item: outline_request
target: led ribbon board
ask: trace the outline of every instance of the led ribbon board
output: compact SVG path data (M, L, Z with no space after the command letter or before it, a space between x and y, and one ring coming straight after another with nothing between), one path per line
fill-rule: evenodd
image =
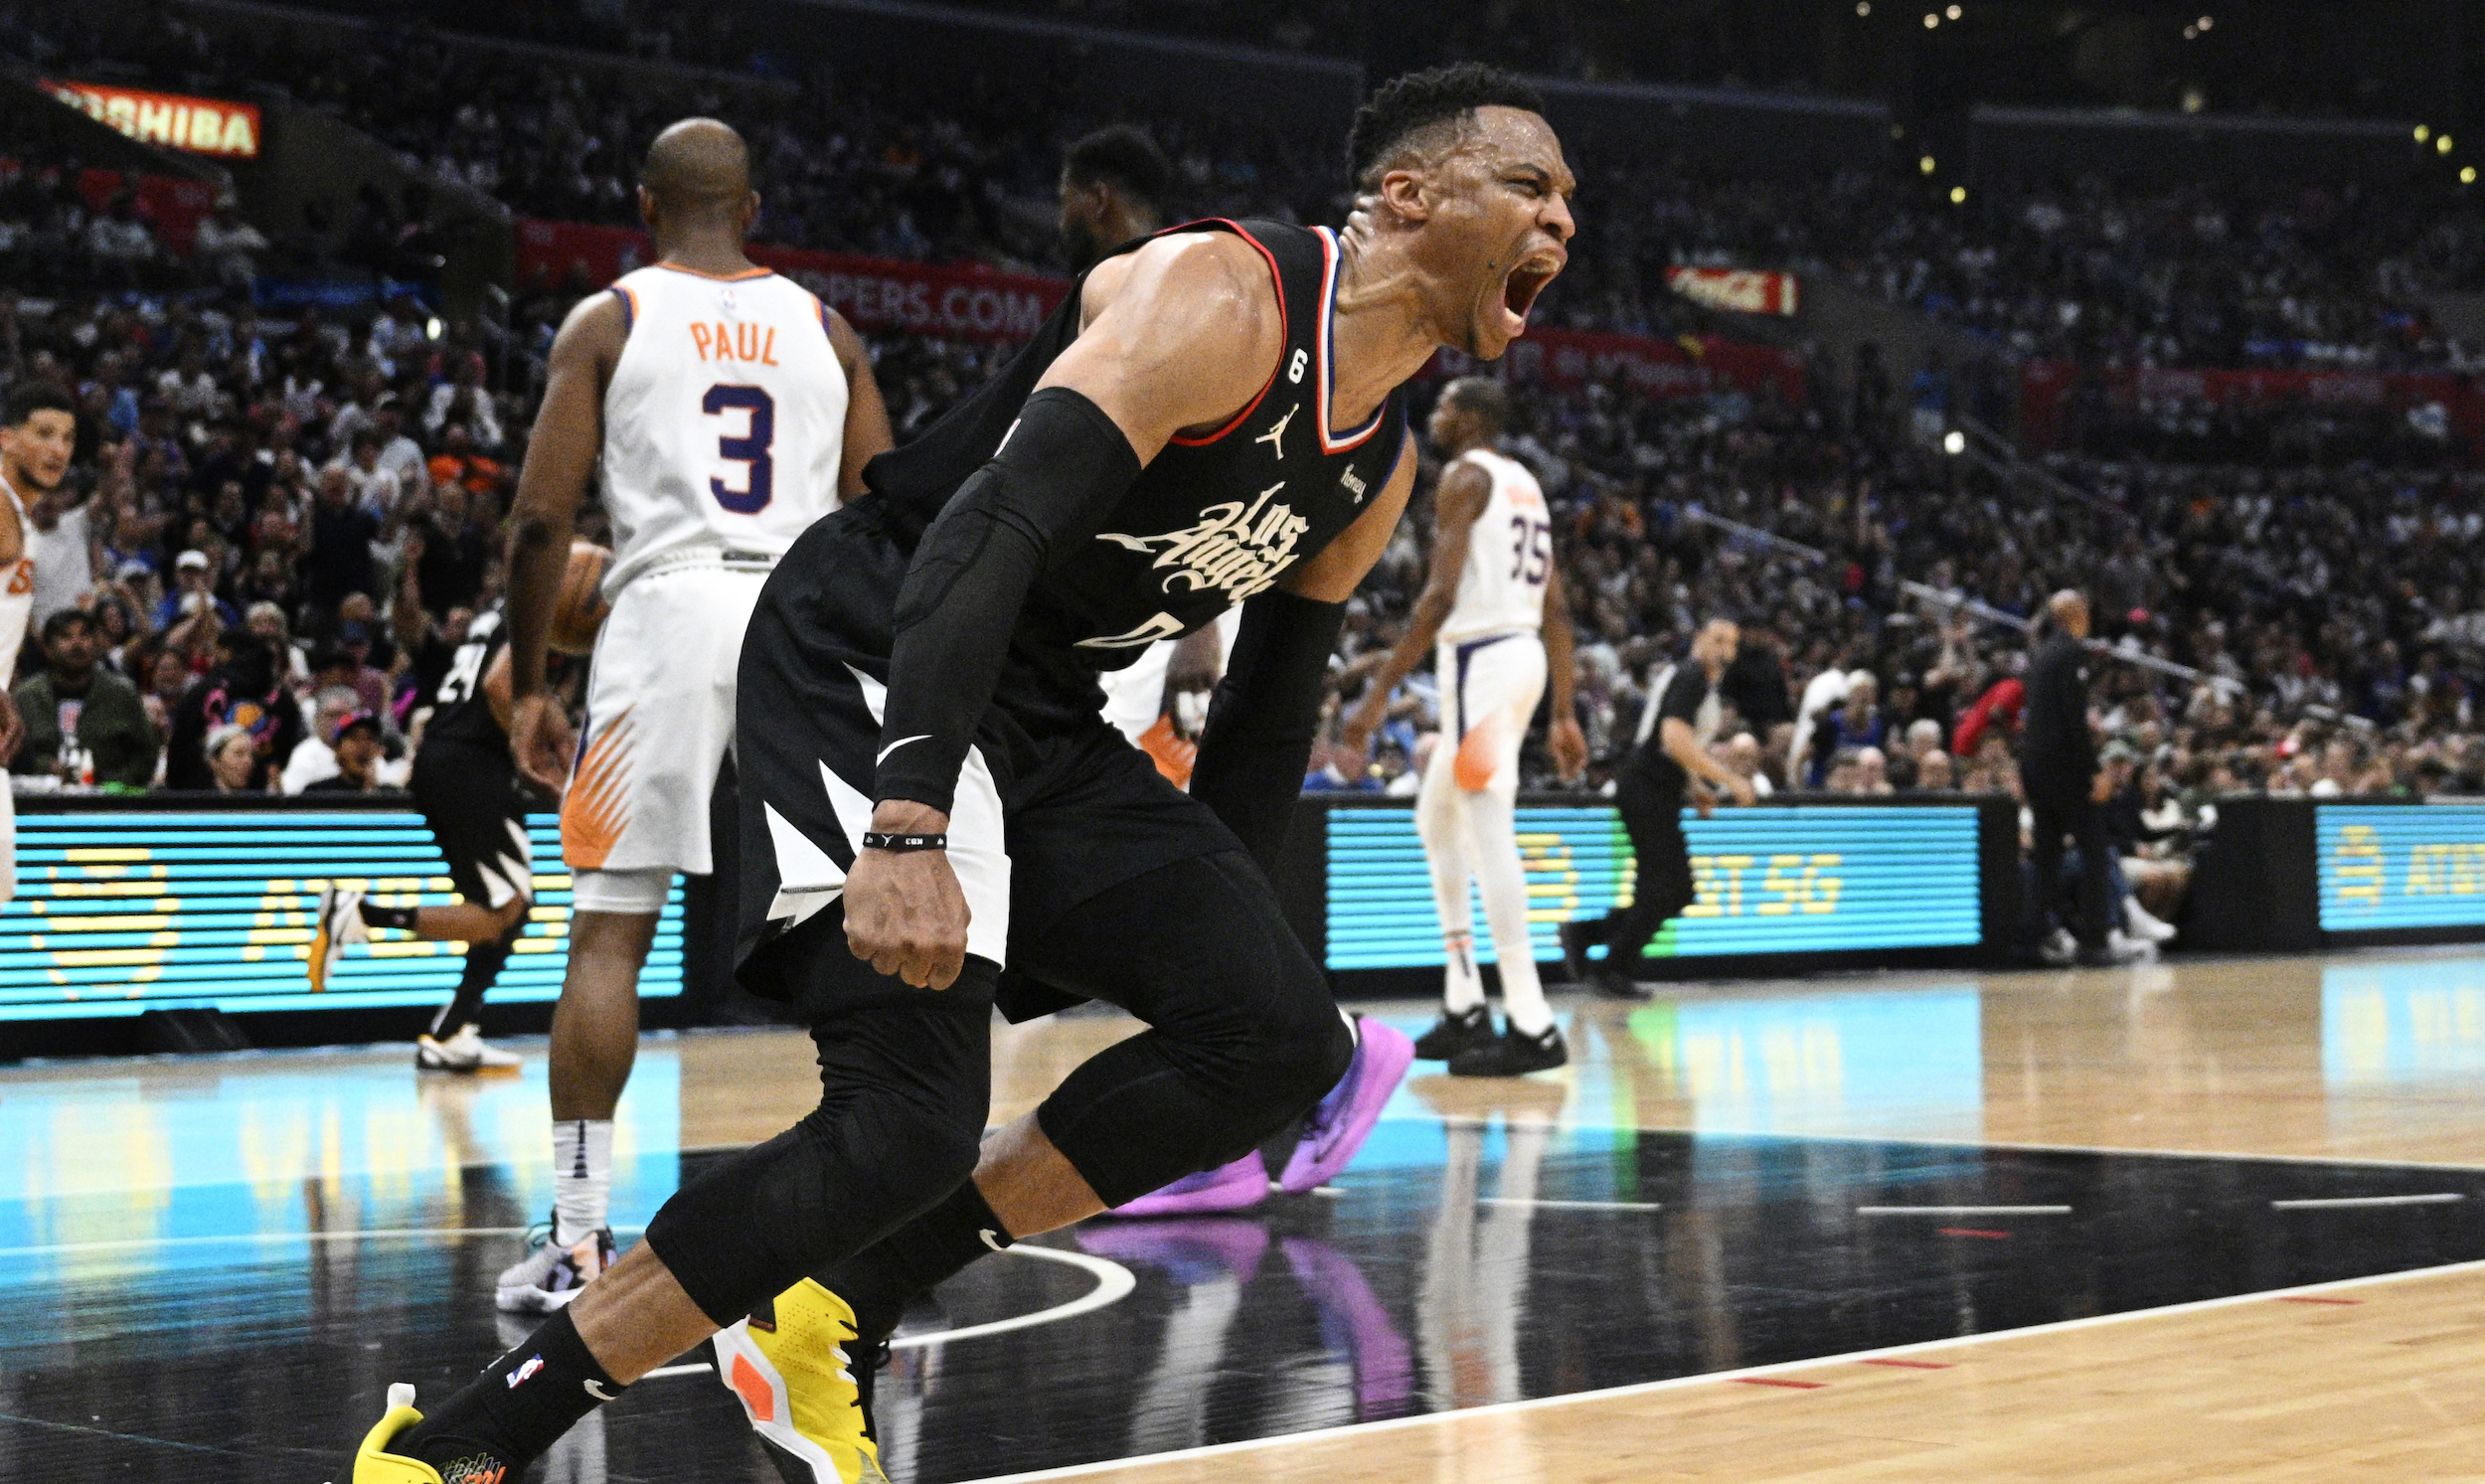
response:
M1721 808L1706 822L1686 811L1684 821L1700 900L1651 941L1649 957L1802 953L1973 946L1982 940L1977 809L1969 806L1823 807ZM1334 971L1434 966L1444 963L1439 920L1411 807L1348 807L1327 810L1327 966ZM1539 960L1559 958L1557 923L1596 915L1633 900L1633 857L1617 812L1608 805L1519 808L1516 828L1527 874L1532 934ZM1478 959L1493 961L1490 933L1478 904L1469 904Z
M2485 926L2485 804L2392 805L2316 804L2315 829L2318 855L2319 926L2326 931Z
M370 892L389 905L442 905L456 900L437 846L421 819L412 812L215 811L20 813L17 824L17 896L0 913L0 1021L125 1015L164 1007L239 1011L437 1005L452 993L462 968L462 944L414 941L401 933L377 933L371 946L346 949L322 994L310 992L305 965L320 889L330 881ZM557 815L528 818L537 873L535 907L491 998L496 1003L555 1000L566 968L572 881L560 862ZM678 883L667 902L639 990L645 996L681 993L682 909Z

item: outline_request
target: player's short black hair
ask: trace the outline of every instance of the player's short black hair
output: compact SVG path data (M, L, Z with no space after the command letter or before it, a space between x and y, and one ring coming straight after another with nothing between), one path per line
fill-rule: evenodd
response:
M5 412L0 412L0 426L21 427L36 412L57 411L76 416L76 403L68 390L57 383L46 381L28 381L10 388L5 398Z
M1441 390L1440 399L1484 417L1495 434L1506 432L1512 424L1512 404L1507 388L1497 379L1484 376L1465 376L1452 381Z
M1147 207L1162 212L1173 186L1173 167L1161 148L1145 130L1130 124L1114 124L1089 133L1072 143L1065 155L1064 176L1072 186L1083 189L1099 183L1108 184Z
M1384 84L1358 109L1349 134L1347 156L1350 180L1359 186L1411 135L1436 125L1461 120L1483 106L1506 106L1542 114L1545 106L1539 89L1514 73L1473 62L1403 75Z

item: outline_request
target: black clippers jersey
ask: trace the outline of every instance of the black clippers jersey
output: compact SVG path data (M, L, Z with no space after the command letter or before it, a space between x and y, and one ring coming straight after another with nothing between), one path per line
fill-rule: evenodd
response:
M1172 233L1222 231L1239 236L1265 256L1280 293L1286 340L1271 380L1242 412L1212 433L1169 441L1088 539L1057 557L1030 592L1012 646L1010 670L1089 695L1094 673L1125 667L1151 642L1187 634L1275 583L1282 573L1324 549L1378 497L1400 456L1407 426L1403 392L1393 392L1366 424L1340 433L1330 424L1330 320L1341 255L1334 232L1274 222L1206 221L1168 230ZM864 475L911 542L963 483L992 456L1048 366L1077 337L1081 296L1076 289L1024 350L987 385L905 448L875 458Z
M473 617L433 700L434 712L424 731L425 739L447 739L505 750L509 741L482 693L483 678L508 641L503 609L497 604Z

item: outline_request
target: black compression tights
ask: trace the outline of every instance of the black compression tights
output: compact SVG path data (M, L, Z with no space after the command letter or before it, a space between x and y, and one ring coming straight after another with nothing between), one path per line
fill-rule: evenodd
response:
M1256 864L1239 850L1180 861L1110 890L1067 913L1018 959L1041 982L1124 1008L1151 1028L1077 1067L1037 1111L1041 1129L1108 1206L1122 1204L1181 1177L1233 1161L1300 1116L1333 1087L1353 1055L1353 1040L1319 968L1285 920L1273 890Z
M1151 1027L1082 1064L1038 1110L1044 1133L1109 1206L1239 1157L1309 1109L1343 1076L1354 1043L1318 968L1287 924L1268 881L1246 855L1234 851L1174 863L1107 891L1067 914L1018 955L1023 968L1047 984L1124 1007ZM691 1297L717 1323L730 1324L809 1271L830 1270L952 1193L971 1174L988 1103L991 964L973 958L956 986L827 1021L813 1032L822 1049L824 1104L792 1131L711 1167L664 1205L646 1237ZM902 1231L887 1245L909 1244Z
M1021 966L1043 982L1126 1008L1151 1028L1097 1055L1075 1071L1037 1111L1044 1133L1109 1207L1238 1158L1303 1114L1337 1083L1353 1055L1353 1040L1315 963L1285 922L1271 887L1248 856L1232 852L1177 863L1115 888L1074 910L1018 955ZM893 1329L907 1302L987 1251L978 1230L997 1223L970 1185L870 1249L816 1272L820 1282L852 1303L867 1342Z
M683 1185L653 1218L645 1237L693 1301L720 1326L732 1324L817 1267L857 1252L954 1191L972 1173L988 1109L994 964L972 957L948 991L924 991L844 1014L814 1027L824 1084L822 1104L793 1128L765 1143L720 1160Z

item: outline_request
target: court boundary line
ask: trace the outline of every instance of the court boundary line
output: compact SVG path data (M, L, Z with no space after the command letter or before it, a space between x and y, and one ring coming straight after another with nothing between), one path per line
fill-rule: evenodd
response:
M1114 1304L1136 1289L1135 1275L1121 1263L1089 1253L1029 1244L1016 1244L1001 1251L1059 1262L1080 1268L1097 1279L1095 1286L1080 1296L1041 1310L953 1330L929 1331L889 1340L891 1351L930 1348L1063 1321ZM717 1373L713 1362L662 1367L640 1375L640 1381Z
M979 1478L965 1484L1034 1484L1164 1464L1200 1461L1286 1445L1354 1438L1465 1420L1596 1402L1621 1400L1706 1385L1772 1377L1790 1372L1986 1345L2014 1339L2064 1334L2157 1318L2180 1316L2344 1289L2485 1271L2485 1258L2461 1262L2239 1294L1977 1334L1696 1375L1275 1435L1082 1464Z
M1942 1148L1991 1149L2027 1152L2114 1155L2167 1159L2236 1160L2262 1163L2332 1165L2372 1168L2447 1170L2485 1174L2485 1160L2465 1163L2433 1160L2399 1160L2340 1155L2251 1153L2065 1143L1971 1140L1935 1137L1742 1129L1697 1129L1609 1124L1571 1126L1598 1131L1731 1138L1797 1140L1911 1145ZM1383 1118L1382 1122L1424 1123L1430 1118Z
M2171 1159L2237 1160L2264 1163L2332 1165L2359 1167L2466 1171L2485 1175L2485 1159L2468 1163L2431 1160L2399 1160L2314 1154L2278 1154L2012 1141L1984 1141L1898 1135L1842 1134L1742 1129L1694 1129L1614 1124L1573 1124L1571 1128L1601 1132L1652 1134L1680 1134L1693 1137L1746 1138L1918 1145L1927 1147L2115 1155ZM729 1154L756 1147L754 1143L682 1146L677 1154ZM1445 1119L1403 1116L1381 1118L1380 1123L1435 1124ZM487 1165L507 1165L506 1160L483 1162Z

